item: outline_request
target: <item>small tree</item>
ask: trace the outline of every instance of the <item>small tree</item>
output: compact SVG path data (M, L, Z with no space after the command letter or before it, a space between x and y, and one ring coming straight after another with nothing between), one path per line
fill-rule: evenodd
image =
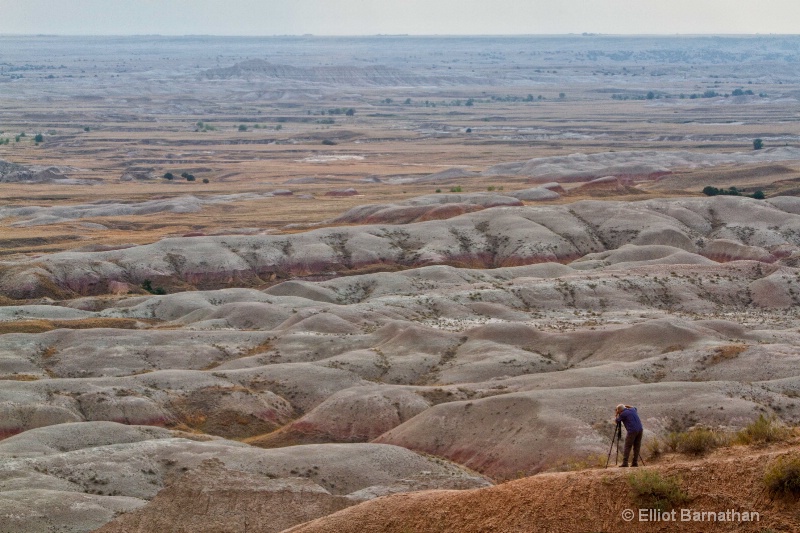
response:
M142 282L142 288L147 292L154 295L166 295L166 290L162 287L153 287L151 280L147 279Z
M163 175L164 179L169 180L171 180L170 181L174 179L174 175L170 172L168 172Z
M188 174L185 178L187 179L185 180L192 182L196 180L195 176L191 174Z
M649 91L646 96L647 99L650 100L654 99L655 98L655 94L653 91Z
M40 133L38 134L36 134L34 138L34 142L37 144L42 143L44 140L44 138L42 134Z
M763 140L760 138L758 138L753 140L753 149L755 150L759 150L763 148Z
M758 190L753 193L752 198L756 199L761 200L765 199L765 194L762 190Z
M247 127L246 125L242 124L238 126L238 131L242 132L246 132L248 128Z
M355 114L355 109L353 108L349 108L345 113L346 116L354 116Z
M564 99L566 95L564 95L566 94L562 92L558 94L560 99Z
M205 178L201 181L205 184L208 184L210 180L207 178Z

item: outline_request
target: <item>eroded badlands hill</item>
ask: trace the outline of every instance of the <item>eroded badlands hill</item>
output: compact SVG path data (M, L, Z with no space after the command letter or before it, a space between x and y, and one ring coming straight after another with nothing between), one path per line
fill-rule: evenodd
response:
M635 203L587 201L562 206L494 208L449 219L395 226L358 226L330 228L283 236L239 236L166 239L154 244L104 252L62 252L22 261L2 263L1 291L12 298L63 297L120 291L122 287L139 288L146 279L174 290L252 285L298 276L328 275L367 268L403 268L434 264L447 264L479 268L522 265L546 262L567 263L591 254L615 250L626 244L672 246L716 260L752 259L768 263L795 264L800 243L800 201L793 197L778 197L764 201L732 197L718 197L711 199L650 200Z
M4 266L2 285L14 297L44 293L72 298L21 300L0 308L0 373L1 491L3 509L22 509L13 527L59 527L68 531L87 531L111 520L116 513L139 508L167 487L161 506L185 498L228 499L239 475L247 495L241 514L261 513L258 494L286 509L282 528L320 516L362 499L421 488L466 488L486 485L486 479L434 456L457 463L497 481L543 471L607 451L612 407L622 401L638 405L648 429L646 440L696 423L739 428L765 412L789 422L800 422L800 334L797 330L800 272L796 267L800 204L794 199L715 198L631 203L581 202L570 206L494 207L446 220L412 224L329 228L277 237L182 238L109 252L55 254ZM219 485L172 485L211 459L222 461ZM170 290L208 285L226 288L153 294L107 294L116 283L136 290L144 279ZM263 289L228 286L272 277L317 273L317 278L276 279ZM403 270L354 275L353 269L376 265ZM141 531L150 527L144 518L131 518Z

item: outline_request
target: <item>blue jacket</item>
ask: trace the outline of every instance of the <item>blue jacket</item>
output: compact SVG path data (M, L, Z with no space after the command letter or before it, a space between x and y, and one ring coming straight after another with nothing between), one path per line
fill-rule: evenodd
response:
M616 418L616 422L622 422L624 425L628 433L634 433L643 431L643 427L635 407L631 407L623 410Z

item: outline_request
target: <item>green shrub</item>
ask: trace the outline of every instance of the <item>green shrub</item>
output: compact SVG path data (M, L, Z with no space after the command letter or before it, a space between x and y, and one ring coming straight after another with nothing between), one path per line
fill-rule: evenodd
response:
M682 434L680 440L678 447L678 451L685 454L699 456L719 447L723 442L721 435L711 429L705 428L696 428Z
M662 455L664 451L662 446L662 442L659 438L655 438L648 441L645 445L645 450L649 460L656 460Z
M681 488L679 479L672 477L665 477L655 471L649 470L641 470L628 475L628 483L640 507L667 511L690 500L688 494Z
M673 432L668 433L664 439L664 443L668 450L672 452L677 452L681 442L683 432L677 432L673 431Z
M791 457L785 456L777 459L767 467L764 477L764 482L771 495L776 496L781 496L800 497L800 456Z
M457 193L463 192L462 191L462 187L460 186L455 186L450 188L450 192Z
M153 288L151 280L147 279L142 282L142 288L147 292L151 294L158 295L165 295L166 291L164 288L160 287Z
M699 456L728 443L728 438L722 433L706 428L695 428L687 431L674 431L669 433L664 439L664 444L669 451L683 453L689 455Z
M756 420L737 433L736 438L736 442L743 444L754 445L762 445L775 442L781 442L787 440L791 434L791 430L780 422L775 416L768 418L761 414Z

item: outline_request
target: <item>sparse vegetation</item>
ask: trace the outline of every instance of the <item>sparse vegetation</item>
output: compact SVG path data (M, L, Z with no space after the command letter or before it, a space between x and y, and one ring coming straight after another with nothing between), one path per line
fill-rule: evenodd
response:
M454 186L450 188L450 192L457 193L463 192L462 191L462 187L460 186Z
M771 496L800 498L800 456L784 456L778 458L767 466L764 476L764 483Z
M768 418L761 414L757 419L737 433L735 438L735 442L748 445L763 445L787 440L791 435L791 429L782 423L774 416Z
M662 442L659 438L655 438L648 441L645 445L645 452L649 460L656 460L662 456L664 451L662 447Z
M133 329L137 329L137 320L125 318L107 318L90 318L70 320L47 320L43 319L19 320L4 322L0 322L0 335L11 333L40 333L50 331L56 329L89 329L102 328Z
M687 493L682 489L680 479L662 476L659 472L643 469L629 475L627 480L638 505L642 508L656 509L666 511L685 503L690 499Z
M333 146L337 144L336 142L330 139L323 139L322 142L323 145L329 146Z
M678 432L676 431L670 432L665 438L665 444L670 451L682 453L694 456L700 456L728 443L729 440L726 435L718 431L703 427L698 427L685 431Z
M736 187L732 186L727 189L714 187L715 186L705 186L702 191L706 196L715 196L719 195L736 196L747 196L756 199L764 199L765 195L763 191L759 190L755 191L752 195L746 195Z
M724 434L715 431L708 428L701 427L695 428L683 434L678 447L678 451L690 455L698 456L703 455L723 445L726 441Z
M756 150L761 150L764 146L763 140L759 138L757 138L753 140L753 149Z
M162 287L152 287L152 281L146 278L141 285L142 289L151 294L158 295L166 295L166 290Z

